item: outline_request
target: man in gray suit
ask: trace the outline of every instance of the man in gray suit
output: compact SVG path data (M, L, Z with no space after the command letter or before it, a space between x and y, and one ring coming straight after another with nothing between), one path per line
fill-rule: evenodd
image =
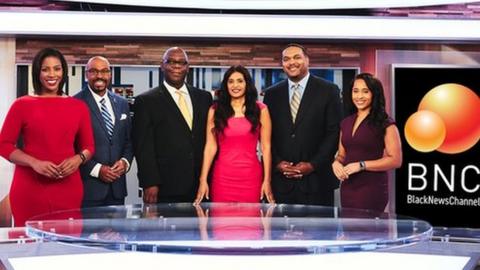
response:
M89 107L95 142L95 154L92 159L86 162L80 169L84 185L84 194L82 207L90 207L112 205L122 205L127 194L126 181L125 175L129 168L133 158L133 151L130 138L131 126L130 112L128 102L122 97L109 91L108 88L111 82L111 71L109 62L106 58L99 56L95 56L88 61L86 69L86 77L88 81L88 85L82 91L75 95L75 97L84 101Z

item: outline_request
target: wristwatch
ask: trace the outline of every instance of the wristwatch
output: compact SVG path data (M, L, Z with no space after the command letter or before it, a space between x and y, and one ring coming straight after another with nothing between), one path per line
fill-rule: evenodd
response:
M365 161L361 161L359 162L360 168L361 171L365 171L366 169Z
M81 165L82 163L83 165L86 161L86 157L85 154L82 153L84 152L81 152L77 154L80 156L80 157L82 161Z

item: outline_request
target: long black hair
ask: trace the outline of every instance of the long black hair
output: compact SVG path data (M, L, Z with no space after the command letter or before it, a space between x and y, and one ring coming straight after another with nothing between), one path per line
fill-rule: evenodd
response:
M51 48L44 48L37 53L34 58L32 64L32 78L34 90L35 94L39 95L43 92L40 78L41 68L43 62L45 58L49 57L53 57L59 59L62 67L62 78L59 84L59 88L56 95L63 95L63 87L65 83L68 79L68 68L67 63L64 57L61 52L55 49Z
M255 132L259 124L260 109L257 104L258 93L248 70L244 67L240 65L236 65L229 68L224 75L221 85L221 87L218 92L218 98L215 103L214 124L215 124L214 131L218 134L222 133L228 124L228 119L234 115L234 111L231 105L231 97L228 91L228 80L233 73L238 72L242 74L246 83L245 105L245 116L251 125L251 133Z
M372 94L372 99L371 108L369 114L366 119L368 123L374 126L379 128L382 132L384 134L387 122L388 122L388 115L385 110L385 102L384 89L381 81L369 73L362 73L355 76L350 85L343 98L346 110L349 115L357 112L357 109L353 103L352 98L352 93L354 82L357 80L363 80Z

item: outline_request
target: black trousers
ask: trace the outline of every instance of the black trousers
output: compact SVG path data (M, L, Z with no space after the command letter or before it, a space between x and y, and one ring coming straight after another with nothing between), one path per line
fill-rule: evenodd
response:
M318 205L329 206L334 206L334 190L328 190L320 192L306 192L301 189L299 180L298 182L294 183L294 188L288 192L285 193L281 192L275 192L274 194L276 203L293 204Z

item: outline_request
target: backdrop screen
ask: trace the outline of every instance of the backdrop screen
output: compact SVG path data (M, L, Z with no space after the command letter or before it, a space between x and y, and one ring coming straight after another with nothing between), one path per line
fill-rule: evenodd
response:
M478 142L480 135L480 103L479 99L480 83L480 67L410 66L393 66L394 106L395 118L402 138L403 166L396 170L396 213L412 216L429 221L433 226L462 227L480 227L480 222L477 216L480 209L480 147Z

